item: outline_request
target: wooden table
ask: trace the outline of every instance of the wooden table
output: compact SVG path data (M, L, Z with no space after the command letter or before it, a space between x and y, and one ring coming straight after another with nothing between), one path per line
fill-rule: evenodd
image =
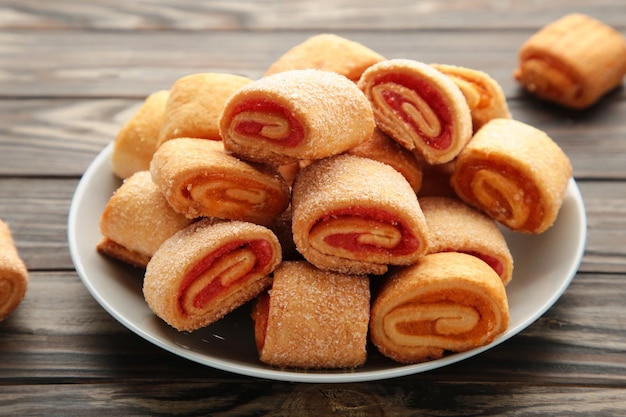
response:
M521 91L511 76L520 44L544 25L573 10L589 14L626 33L626 5L620 0L588 2L460 1L266 1L208 2L152 0L139 2L112 0L71 1L1 0L0 5L0 216L10 224L19 250L31 273L27 297L10 318L0 323L0 415L147 415L283 416L336 414L352 415L623 415L626 409L626 99L623 88L613 92L588 111L574 112L539 102ZM482 354L445 368L389 380L341 384L308 384L255 379L202 366L162 350L126 329L102 309L82 284L69 256L67 236L68 209L77 183L94 157L113 139L118 130L150 92L169 87L180 76L198 72L230 72L256 78L282 53L312 34L330 31L362 43L388 57L457 64L486 71L502 85L514 117L546 131L569 155L588 215L588 238L580 269L564 295L535 323L511 339Z

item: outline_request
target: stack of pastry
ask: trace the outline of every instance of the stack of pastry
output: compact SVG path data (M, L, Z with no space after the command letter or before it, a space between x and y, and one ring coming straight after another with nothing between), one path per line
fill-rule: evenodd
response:
M318 35L285 52L258 81L232 75L198 74L178 80L169 90L149 99L117 137L113 167L134 160L129 169L113 171L126 180L107 204L101 220L103 240L98 249L101 253L145 268L143 296L154 313L178 331L192 331L208 326L255 298L252 315L259 360L273 366L303 368L353 368L366 363L368 334L380 353L402 363L420 362L487 344L507 330L509 313L505 288L513 275L513 258L497 223L525 233L542 233L554 223L572 173L568 158L545 133L513 119L499 84L484 72L467 68L401 59L388 60L361 44L333 35ZM140 134L148 123L156 127L148 140ZM343 50L342 55L324 53L329 48ZM140 153L138 143L147 144Z

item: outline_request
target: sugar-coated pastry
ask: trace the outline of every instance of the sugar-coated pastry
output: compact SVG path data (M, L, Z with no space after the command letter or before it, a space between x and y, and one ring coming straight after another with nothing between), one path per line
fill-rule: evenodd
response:
M27 290L29 278L27 268L19 254L12 235L9 225L0 218L0 321L2 321L11 315L22 302Z
M157 316L179 331L193 331L211 324L258 295L271 284L271 273L282 260L280 245L275 235L266 227L246 222L234 221L214 221L210 219L202 219L175 234L164 243L149 261L144 278L143 293L147 304Z
M293 212L292 223L294 241L299 252L311 263L321 269L354 274L384 274L389 265L403 265L413 263L427 252L427 230L425 221L415 193L406 179L391 166L371 159L344 154L317 161L303 169L296 179L293 189L292 208Z
M358 80L365 69L374 64L385 59L380 54L359 43L334 34L319 34L311 37L292 48L284 54L267 69L265 76L294 69L316 69L335 72L345 76L354 82Z
M428 253L449 252L463 252L477 257L492 267L506 285L511 281L513 269L513 259L506 241L496 222L485 214L474 209L456 199L444 197L422 197L419 201L427 223L429 232L429 240Z
M139 171L148 170L150 161L157 148L165 108L169 95L169 90L160 90L149 95L137 111L122 127L115 138L111 155L111 167L114 174L123 179Z
M370 320L370 339L382 354L400 363L417 363L440 358L447 352L461 352L489 344L507 330L509 321L509 307L504 285L501 279L486 263L471 255L453 252L442 252L427 255L414 265L397 269L384 281L380 290L373 298Z
M481 128L457 158L455 164L455 171L451 179L451 183L457 194L464 202L485 212L491 217L513 230L534 234L541 233L550 227L555 221L563 201L572 173L572 168L568 157L554 141L544 132L530 125L511 119L494 119Z
M174 210L189 218L210 217L247 221L268 225L289 206L290 191L283 178L270 165L254 164L243 161L224 151L222 141L217 141L189 138L181 138L163 143L156 152L151 163L152 178Z
M309 69L286 71L262 78L243 87L233 94L226 104L220 119L220 131L226 149L244 159L281 165L289 164L296 161L320 159L341 153L371 138L375 124L370 104L356 85L345 77L333 72Z
M485 72L460 66L441 64L433 64L434 68L451 78L460 89L464 96L467 102L471 112L473 131L477 131L481 127L488 121L495 118L511 118L511 116L504 93L499 83Z
M254 322L255 338L260 360L273 366L299 368L354 368L365 364L370 302L369 278L362 276L357 276L319 270L305 261L290 261L283 263L276 268L271 289L259 297L253 309L252 315Z
M472 122L470 109L460 89L449 77L427 64L407 59L393 59L374 64L365 71L357 84L371 102L377 126L409 150L415 149L420 152L428 163L434 164L445 163L454 159L472 136Z
M126 179L110 198L101 215L99 226L102 237L96 248L100 253L144 269L151 257L165 240L178 231L188 226L193 221L174 211L152 179L148 171L139 171Z
M626 72L626 39L619 31L589 16L573 12L549 24L534 34L520 47L518 68L514 72L514 76L523 87L537 97L574 109L584 109L596 103L602 96L622 83Z
M225 73L199 73L185 76L175 81L171 88L170 96L166 105L163 124L159 136L159 146L166 141L171 139L185 137L220 140L218 121L219 116L227 99L237 90L253 80L246 77Z
M346 153L357 156L373 159L387 164L391 166L401 173L407 180L415 192L418 192L421 187L422 181L422 169L420 164L414 154L392 139L380 129L376 128L371 138L365 142L347 151Z

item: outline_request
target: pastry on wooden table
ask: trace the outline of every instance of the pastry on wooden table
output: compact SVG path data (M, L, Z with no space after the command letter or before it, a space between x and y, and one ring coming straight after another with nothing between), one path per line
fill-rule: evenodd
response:
M253 308L252 316L254 321L255 337L260 361L274 366L306 369L317 368L354 368L363 365L366 360L367 338L370 303L369 278L362 276L357 276L319 270L305 261L287 261L276 268L271 289L259 296Z
M493 218L513 230L533 234L541 233L550 227L556 219L564 198L572 173L572 167L567 156L557 144L544 132L530 125L511 119L494 119L481 128L455 161L455 171L451 179L451 183L457 194L464 202L483 211Z
M29 277L27 268L19 254L12 235L9 225L4 221L0 219L0 321L4 320L14 312L24 299L28 285Z
M499 276L486 263L471 255L453 252L444 252L427 255L416 264L395 270L385 281L373 299L370 320L370 339L382 354L400 363L418 363L440 358L448 352L464 352L490 343L507 330L509 321L509 307L504 285Z
M180 331L193 331L213 323L240 306L256 297L271 284L271 274L281 261L281 248L275 235L266 227L246 222L234 221L215 221L211 219L202 219L175 234L162 245L149 262L144 278L143 293L146 301L153 312L168 324Z

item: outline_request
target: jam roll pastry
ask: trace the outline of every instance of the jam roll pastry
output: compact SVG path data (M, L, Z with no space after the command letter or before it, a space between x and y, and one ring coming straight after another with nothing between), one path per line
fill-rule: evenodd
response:
M275 235L266 227L247 222L233 221L215 221L203 218L180 231L164 242L148 264L144 278L143 293L148 306L160 318L179 331L193 331L213 323L235 309L256 297L271 284L271 273L281 261L281 248Z
M370 304L369 279L365 276L357 276L319 270L305 261L286 261L276 268L271 289L259 296L253 308L252 317L254 321L255 338L260 360L273 366L299 368L354 368L365 364Z
M304 258L321 269L354 274L384 274L389 265L403 265L413 263L425 254L427 247L427 236L426 223L415 193L405 178L391 166L374 160L350 155L341 155L314 162L301 171L294 184L292 204L292 225L295 245Z
M99 226L102 237L95 248L99 253L138 267L145 268L151 257L165 240L178 231L188 226L193 221L174 211L152 179L148 171L139 171L126 179L110 198L101 215Z
M335 72L345 76L356 83L365 69L374 64L383 60L383 56L359 43L333 34L320 34L311 37L292 48L284 54L267 69L265 76L294 69L316 69Z
M496 80L491 77L485 72L459 66L442 64L431 64L434 68L451 78L460 89L464 96L470 109L474 133L488 121L495 118L511 118L511 116L503 90Z
M220 130L226 150L230 151L244 159L282 165L302 160L315 160L341 153L369 139L374 131L375 123L370 104L356 85L344 76L332 72L310 69L306 70L290 70L262 78L239 89L228 101L220 118Z
M554 223L563 201L572 173L572 169L569 159L556 143L544 132L529 125L510 119L494 119L481 128L457 158L455 164L455 171L451 179L451 183L456 193L464 202L483 211L512 230L534 234L542 233Z
M21 303L27 291L29 277L27 269L17 250L9 225L0 218L0 321L2 321L11 315Z
M166 105L163 124L159 134L159 146L167 140L184 137L200 138L215 140L222 140L219 134L218 119L224 105L229 96L241 87L253 81L246 77L225 73L199 73L185 76L175 81L170 90L170 96Z
M417 363L440 358L447 352L461 352L489 344L507 330L509 321L509 307L504 285L501 279L486 263L471 255L454 252L443 252L427 255L416 264L396 270L387 277L373 300L370 319L370 339L383 355L402 363Z
M234 220L248 221L269 226L273 219L288 207L290 198L290 191L283 179L273 167L267 165L247 163L224 151L222 141L217 141L189 138L178 138L164 143L156 152L151 163L152 178L175 211L189 218L206 217L215 217Z
M428 163L437 164L450 162L472 137L472 123L470 109L460 89L450 78L431 66L420 62L403 59L394 59L375 64L366 70L357 84L371 102L377 125L394 139L409 150L417 149Z
M584 109L594 104L606 93L620 85L626 73L626 40L620 32L603 23L583 14L576 13L567 15L549 24L529 38L519 49L519 66L514 72L514 76L520 84L537 97L574 109Z
M470 254L482 260L492 267L506 285L511 281L513 269L513 259L506 241L496 222L486 215L468 206L457 199L435 196L418 198L427 223L429 232L429 246L428 253L449 252L460 252Z
M169 96L169 90L160 90L149 95L137 111L122 127L115 138L111 155L111 167L114 174L122 179L127 178L136 172L148 170L153 155L156 150L166 104Z

